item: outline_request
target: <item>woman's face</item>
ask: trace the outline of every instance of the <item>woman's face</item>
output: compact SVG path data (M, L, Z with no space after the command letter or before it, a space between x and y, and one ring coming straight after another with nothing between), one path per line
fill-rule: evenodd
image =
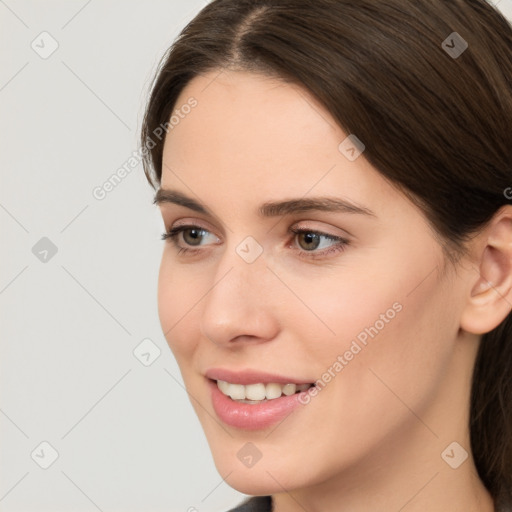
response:
M299 87L254 74L216 71L192 80L177 99L175 119L165 141L161 188L190 198L189 204L175 204L170 194L163 194L159 203L166 229L189 225L173 240L166 240L160 269L158 299L161 324L209 443L218 470L231 486L247 494L274 493L324 482L343 471L346 475L384 468L399 456L438 460L455 433L445 426L446 417L461 410L458 383L462 366L454 364L464 284L449 273L442 277L443 253L421 212L376 172L341 129L319 103ZM254 404L236 401L226 395L256 399L268 392L268 400ZM324 198L347 202L353 207L328 209ZM294 387L283 384L316 384L316 388L293 394ZM312 200L324 201L324 208L312 208ZM222 392L214 380L228 381L236 386L221 384ZM191 205L199 202L204 212ZM269 203L285 203L271 208Z

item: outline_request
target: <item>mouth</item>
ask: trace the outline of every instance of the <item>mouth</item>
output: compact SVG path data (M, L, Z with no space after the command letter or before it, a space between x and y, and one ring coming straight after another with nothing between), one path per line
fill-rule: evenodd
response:
M264 382L247 384L232 383L228 381L209 379L216 384L218 389L227 397L236 402L247 404L255 405L281 398L283 396L288 396L305 391L314 386L314 383L289 383L283 384L274 382L262 383Z
M218 418L225 424L239 429L248 430L266 429L281 421L295 410L309 402L308 395L310 388L317 388L314 382L297 377L298 373L294 376L274 373L248 368L233 370L226 368L208 368L204 374L211 392L212 406ZM306 413L305 407L298 415ZM315 410L308 407L308 411Z

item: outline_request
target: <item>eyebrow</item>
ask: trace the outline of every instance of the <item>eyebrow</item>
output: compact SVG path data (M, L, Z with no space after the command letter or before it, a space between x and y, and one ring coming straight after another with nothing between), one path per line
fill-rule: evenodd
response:
M262 204L258 210L259 215L263 217L275 217L297 213L315 211L337 212L363 215L377 217L375 213L366 207L353 203L345 199L329 197L313 197L309 198L290 199L276 202L267 202ZM215 217L204 205L178 191L160 188L154 196L153 204L160 205L166 203L176 204L190 209L194 211Z

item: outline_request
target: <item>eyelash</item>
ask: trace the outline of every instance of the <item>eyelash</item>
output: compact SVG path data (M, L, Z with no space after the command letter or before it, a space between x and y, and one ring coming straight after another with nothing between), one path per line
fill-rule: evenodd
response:
M288 231L291 234L297 235L305 233L318 235L332 241L339 242L335 245L322 251L307 251L300 249L296 249L296 251L301 258L311 259L322 258L330 254L344 251L346 247L350 243L347 239L318 231L302 228L295 228ZM191 249L182 247L178 245L177 238L180 233L188 229L195 229L209 233L209 231L197 225L185 225L172 228L169 231L162 234L162 240L169 240L178 250L179 248L178 254L190 253L193 254L201 251L201 249Z

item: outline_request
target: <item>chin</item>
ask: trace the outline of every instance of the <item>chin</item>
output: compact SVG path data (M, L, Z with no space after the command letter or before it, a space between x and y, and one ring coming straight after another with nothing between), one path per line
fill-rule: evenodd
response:
M246 443L241 441L236 447L221 443L213 448L212 453L216 469L229 486L242 493L255 496L264 495L269 495L281 492L285 489L289 491L310 485L312 476L311 468L303 467L295 467L295 463L287 464L283 457L277 454L272 454L267 451L268 455L263 454L262 458L251 467L247 467L237 458L237 453L240 448L238 445L242 446Z
M273 485L269 482L256 482L252 481L249 475L245 478L239 476L235 477L231 474L226 481L230 487L241 493L253 496L258 496L271 495L283 490L273 481Z
M226 483L231 487L241 493L254 496L270 495L283 491L283 487L289 490L296 487L293 483L286 479L286 475L281 476L272 472L272 476L264 470L265 468L256 469L255 467L248 469L237 470L229 469L229 465L223 466L216 466L221 476L225 478ZM233 473L229 474L230 470Z

